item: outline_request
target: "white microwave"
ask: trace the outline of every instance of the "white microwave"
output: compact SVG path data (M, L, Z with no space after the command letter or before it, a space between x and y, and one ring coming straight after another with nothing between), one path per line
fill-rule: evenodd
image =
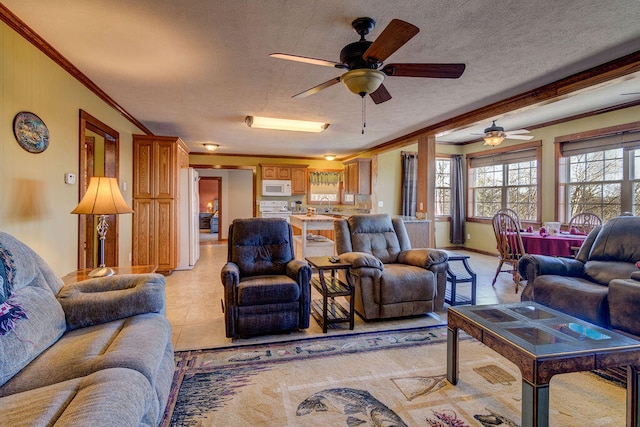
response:
M262 180L262 196L291 196L291 180Z

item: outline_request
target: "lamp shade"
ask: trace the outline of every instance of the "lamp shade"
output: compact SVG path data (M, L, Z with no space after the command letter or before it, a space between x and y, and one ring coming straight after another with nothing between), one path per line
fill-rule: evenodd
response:
M507 135L503 132L499 131L489 131L491 132L487 132L483 138L485 142L484 145L495 146L496 146L502 143L506 136Z
M343 74L340 78L342 82L352 93L364 96L376 91L380 86L384 80L385 74L379 70L364 68L366 69L354 69Z
M77 214L107 215L133 213L132 209L127 205L120 191L116 178L102 177L91 177L87 191L78 205L71 213Z

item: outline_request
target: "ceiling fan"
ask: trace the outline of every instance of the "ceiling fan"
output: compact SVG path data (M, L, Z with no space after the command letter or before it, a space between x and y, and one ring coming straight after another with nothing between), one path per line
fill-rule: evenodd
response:
M484 129L484 134L472 134L475 135L482 135L485 142L484 145L496 146L503 142L504 139L508 139L529 140L534 137L531 135L523 135L529 133L529 131L525 129L521 129L510 131L504 131L504 128L496 125L496 120L493 120L491 126Z
M345 46L340 53L340 62L282 53L271 53L270 57L348 70L340 76L320 84L293 96L294 99L309 96L329 87L341 82L353 93L364 97L368 94L376 105L385 102L392 98L383 84L385 76L402 77L442 78L456 79L460 77L465 69L465 64L402 63L383 65L384 61L419 32L419 28L402 20L393 19L374 42L365 40L365 36L374 28L375 22L372 18L363 17L353 20L352 25L355 32L360 35L360 40Z

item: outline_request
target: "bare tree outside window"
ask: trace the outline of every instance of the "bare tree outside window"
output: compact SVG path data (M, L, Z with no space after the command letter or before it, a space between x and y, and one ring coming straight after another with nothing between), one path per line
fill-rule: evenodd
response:
M473 214L476 217L491 218L500 208L510 208L517 212L520 218L524 220L535 220L537 216L537 161L525 161L523 162L485 166L471 169L472 184Z
M451 160L447 158L436 158L435 195L435 211L436 216L450 216L451 212Z
M619 148L576 155L568 157L568 171L569 175L567 188L568 202L568 218L582 212L594 213L605 221L621 214L623 194L625 156L623 148ZM633 192L638 193L637 188Z

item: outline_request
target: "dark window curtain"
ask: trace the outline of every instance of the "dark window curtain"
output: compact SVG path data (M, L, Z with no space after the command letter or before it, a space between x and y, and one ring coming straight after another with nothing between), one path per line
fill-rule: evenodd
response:
M401 152L402 164L402 215L407 216L416 216L417 194L417 174L418 170L417 153L411 152Z
M464 195L463 179L462 156L460 155L454 155L451 160L451 209L450 232L450 242L453 244L464 244L465 240L464 235L464 218L465 220L463 195Z

